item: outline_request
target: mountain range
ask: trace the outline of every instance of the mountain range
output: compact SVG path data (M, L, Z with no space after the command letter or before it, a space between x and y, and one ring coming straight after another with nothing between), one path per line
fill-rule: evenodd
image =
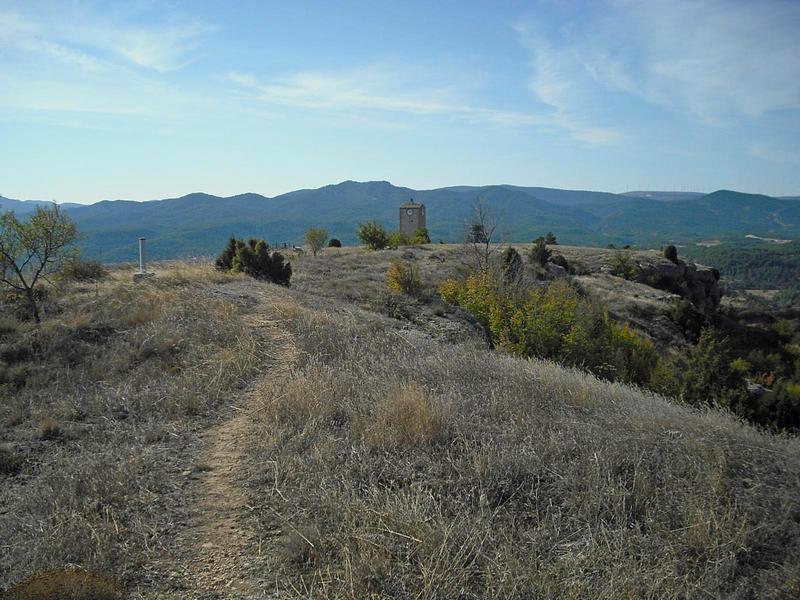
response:
M707 239L740 239L749 234L767 238L800 239L800 201L795 198L781 198L723 190L711 193L638 191L621 194L506 185L456 186L424 191L395 186L386 181L364 182L348 181L315 189L298 190L270 198L252 192L224 198L198 192L175 198L142 202L122 200L104 201L89 205L61 204L62 209L74 220L83 236L81 245L84 255L110 262L135 260L138 237L148 237L149 256L159 259L216 255L229 236L263 238L276 245L302 243L304 231L311 226L323 227L346 244L357 243L357 223L375 220L390 229L398 228L398 206L412 198L426 205L428 230L433 241L455 242L463 240L465 220L469 220L476 202L484 203L497 219L499 236L503 241L525 242L552 230L561 242L578 245L632 244L644 247L657 247L669 243L689 243ZM22 216L33 211L42 201L20 201L0 197L0 211L11 210Z

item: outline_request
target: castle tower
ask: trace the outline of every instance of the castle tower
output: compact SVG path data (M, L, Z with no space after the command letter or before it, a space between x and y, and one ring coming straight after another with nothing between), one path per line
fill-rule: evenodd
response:
M409 203L401 204L400 211L400 233L408 236L413 237L417 230L421 228L426 228L426 217L424 204L416 203L411 199Z

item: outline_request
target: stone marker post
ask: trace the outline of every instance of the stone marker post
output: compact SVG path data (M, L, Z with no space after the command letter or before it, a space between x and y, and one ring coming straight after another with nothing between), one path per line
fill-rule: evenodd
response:
M139 241L139 271L133 274L133 278L134 282L138 282L154 275L146 271L146 263L145 246L146 238L140 236Z

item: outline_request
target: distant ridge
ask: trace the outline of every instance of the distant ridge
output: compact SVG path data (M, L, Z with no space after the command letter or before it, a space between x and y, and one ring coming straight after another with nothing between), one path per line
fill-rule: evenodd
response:
M668 202L696 199L705 196L705 193L697 192L654 191L631 191L621 194L626 196L630 196Z
M722 190L706 194L694 192L629 192L622 194L592 191L506 185L459 186L422 190L396 186L386 181L359 182L347 181L314 189L301 189L270 198L250 191L225 198L197 191L180 197L142 202L127 200L102 201L91 205L62 205L78 226L84 237L82 244L84 253L112 263L135 258L135 239L148 237L150 256L159 259L217 254L229 235L262 237L277 245L302 242L304 230L311 226L323 227L346 244L357 243L357 223L374 220L391 229L397 229L398 207L410 198L426 204L429 230L432 241L457 242L463 240L465 220L469 219L474 204L481 201L498 216L500 237L505 242L527 242L551 230L561 242L579 245L631 244L656 248L668 243L692 243L705 239L743 239L748 234L766 238L800 239L800 201ZM19 210L20 205L32 211L36 204L2 198L0 204L1 210Z
M53 201L35 200L16 200L0 196L0 213L8 211L13 211L19 215L32 213L37 206L48 206L53 204ZM83 205L75 203L58 203L61 208L71 208L78 207Z

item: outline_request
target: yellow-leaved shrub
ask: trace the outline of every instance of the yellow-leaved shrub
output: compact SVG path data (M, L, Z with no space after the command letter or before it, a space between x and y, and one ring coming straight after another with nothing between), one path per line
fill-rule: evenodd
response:
M446 302L460 306L475 316L488 331L494 345L517 355L550 359L572 366L582 367L601 377L646 385L659 357L652 343L627 327L614 324L599 306L581 295L577 289L564 280L558 280L545 287L532 289L524 295L509 289L487 271L469 276L465 280L449 279L440 285L440 296Z

